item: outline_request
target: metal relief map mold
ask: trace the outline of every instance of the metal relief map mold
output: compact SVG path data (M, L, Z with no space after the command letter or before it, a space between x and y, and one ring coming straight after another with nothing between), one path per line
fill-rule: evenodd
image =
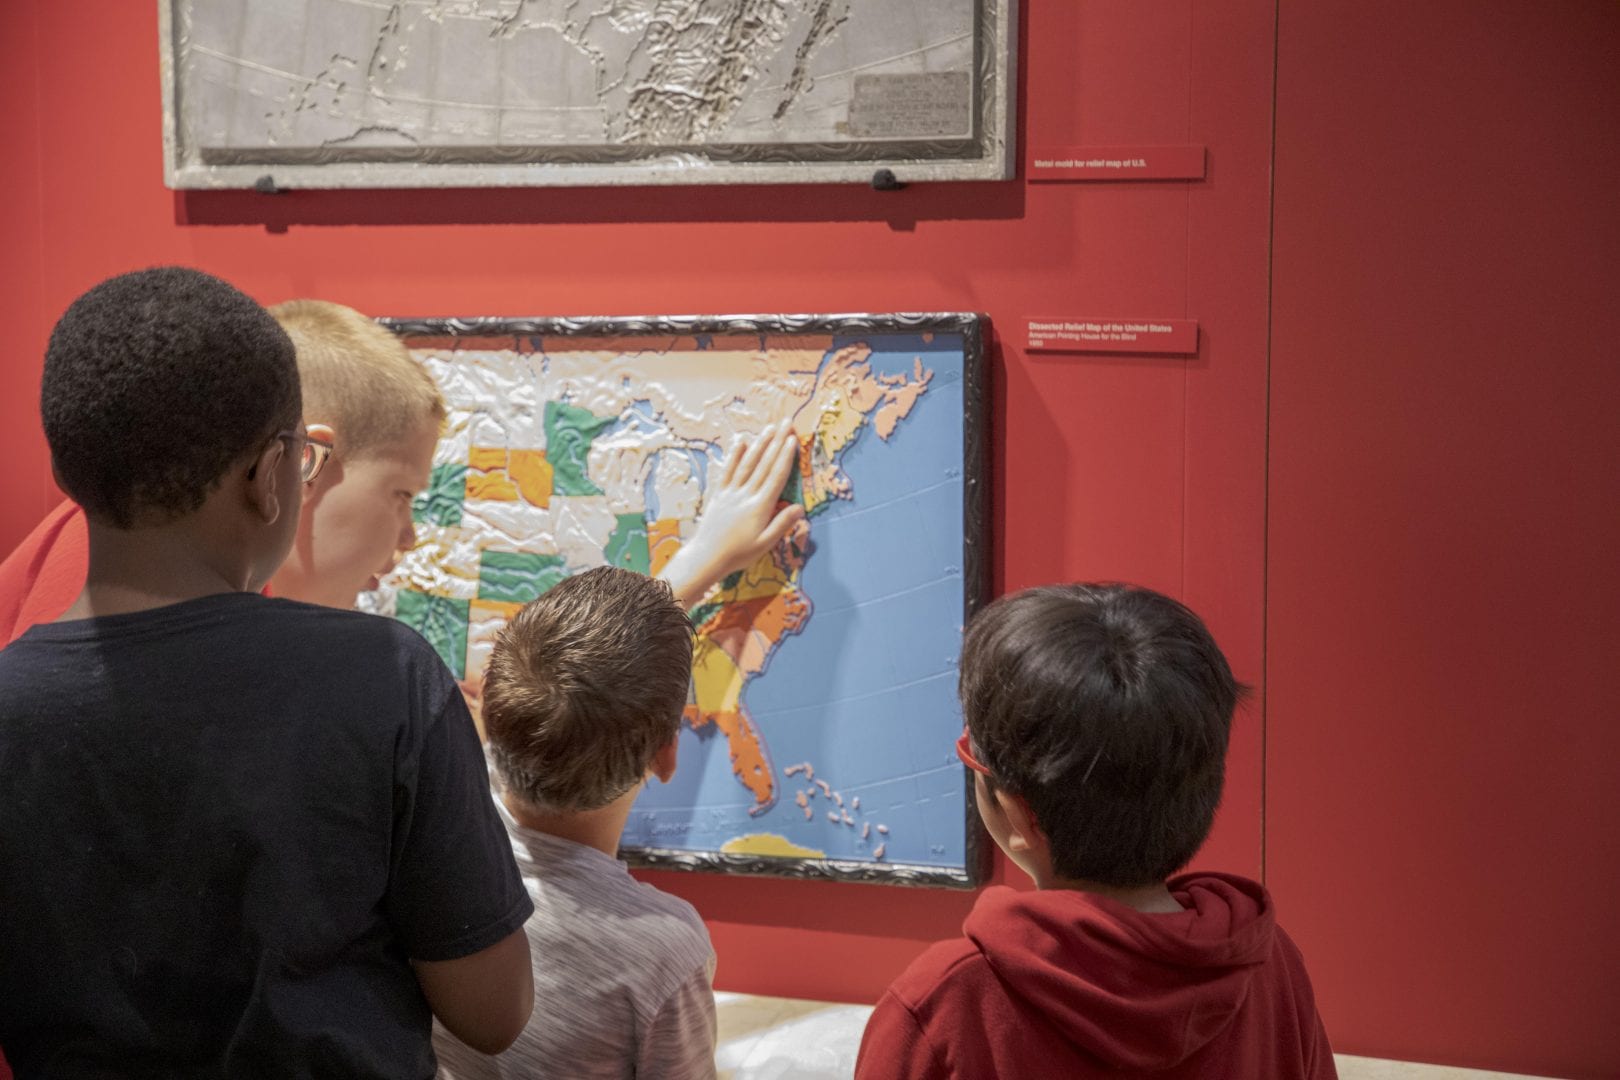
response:
M867 181L882 167L904 180L1009 178L1016 0L160 0L167 183L176 188L249 187L268 175L278 187L378 187Z
M428 490L416 505L418 544L368 603L418 628L460 678L477 680L500 628L519 607L574 572L609 563L656 575L690 536L730 440L791 417L801 450L783 497L806 507L807 528L720 584L691 611L697 635L692 690L680 736L679 769L669 785L652 784L639 797L624 834L625 857L640 865L957 886L978 881L984 856L974 805L952 746L962 724L954 693L961 626L982 598L984 552L981 475L982 320L973 315L927 315L538 320L389 320L440 383L451 410Z

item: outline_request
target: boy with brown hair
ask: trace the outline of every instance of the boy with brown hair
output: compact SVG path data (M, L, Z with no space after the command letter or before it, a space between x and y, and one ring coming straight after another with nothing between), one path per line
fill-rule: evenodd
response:
M640 784L654 776L667 783L676 769L677 738L690 689L694 634L686 611L729 573L750 565L804 524L803 508L780 500L799 446L791 421L779 421L734 445L706 491L695 533L655 580L619 568L601 567L565 580L520 610L499 635L485 674L482 711L489 752L501 789L496 800L536 910L527 927L534 964L536 1007L529 1025L509 1050L495 1058L472 1050L440 1031L435 1042L443 1078L650 1078L707 1080L715 1075L714 955L705 925L689 903L634 880L616 852Z
M964 924L964 938L934 945L895 981L873 1012L857 1059L856 1078L1130 1077L1325 1080L1337 1075L1302 958L1275 921L1272 901L1261 884L1233 875L1202 872L1172 876L1192 859L1208 834L1221 793L1229 727L1241 689L1202 621L1185 606L1156 592L1131 586L1080 584L1034 588L999 599L973 620L965 638L959 688L966 724L957 752L973 773L979 813L996 844L1037 885L1034 892L987 888Z
M617 854L621 834L641 786L651 775L667 782L675 770L677 737L690 688L693 626L667 583L620 568L600 567L564 580L518 612L498 637L485 674L483 716L489 751L502 791L499 799L513 849L536 908L527 925L536 986L536 1008L528 1026L508 1051L491 1058L437 1033L440 1076L463 1080L488 1077L713 1077L715 1018L711 982L715 961L705 925L690 904L633 879Z
M268 584L273 595L340 608L352 607L359 592L371 588L415 542L411 502L428 484L434 448L446 415L445 403L432 379L396 336L352 308L324 301L303 299L284 302L268 310L295 345L311 452L332 457L306 491L296 540L285 563ZM53 621L71 604L84 585L88 556L88 534L83 512L70 498L49 514L0 566L0 645L17 637L31 625Z

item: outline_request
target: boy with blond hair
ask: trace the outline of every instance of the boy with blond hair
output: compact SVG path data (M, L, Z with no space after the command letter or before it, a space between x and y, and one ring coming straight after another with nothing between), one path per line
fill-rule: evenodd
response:
M274 595L341 608L352 607L358 593L371 587L415 541L411 512L413 498L428 485L433 450L446 415L444 400L430 377L397 337L354 309L324 301L303 299L284 302L269 310L294 343L303 390L304 416L314 454L333 456L307 491L294 549L268 586ZM88 560L88 537L83 511L69 499L54 510L0 566L0 645L21 635L30 625L55 620L83 588Z
M352 607L359 592L371 589L414 544L413 502L430 482L433 455L447 412L438 387L397 336L353 309L325 301L300 298L268 308L297 348L306 423L325 426L332 432L333 460L307 492L297 543L270 585L273 594L336 607Z

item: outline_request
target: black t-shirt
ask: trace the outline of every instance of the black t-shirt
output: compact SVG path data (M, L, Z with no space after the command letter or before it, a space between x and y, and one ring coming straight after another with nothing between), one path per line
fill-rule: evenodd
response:
M487 948L522 926L533 909L493 805L478 737L453 677L425 641L395 620L248 594L224 594L145 612L35 627L0 653L0 1044L19 1076L431 1077L430 1012L407 960L452 960Z

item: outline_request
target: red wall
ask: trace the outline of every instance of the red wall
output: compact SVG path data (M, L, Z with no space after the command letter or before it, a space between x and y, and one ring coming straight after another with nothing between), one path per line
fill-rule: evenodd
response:
M0 17L0 80L0 147L5 148L0 171L0 271L0 325L8 326L10 347L0 363L0 519L0 551L8 551L56 500L39 419L38 379L44 342L56 313L46 302L43 281L46 260L42 189L45 178L37 166L45 114L41 107L36 11L32 5L18 5Z
M7 9L8 55L38 57L34 82L12 67L4 122L26 128L6 169L4 211L32 221L36 244L5 249L6 274L34 291L9 297L15 357L0 372L7 409L0 549L19 539L44 507L45 465L33 411L44 332L72 297L106 275L145 264L180 261L223 275L264 301L314 294L382 315L966 309L984 311L1008 327L1029 313L1201 318L1207 343L1198 360L1038 358L1002 351L992 376L996 581L1001 589L1064 578L1128 578L1171 590L1205 611L1244 680L1261 682L1266 219L1272 22L1265 4L1214 16L1187 0L1157 4L1032 4L1023 33L1029 137L1038 142L1209 143L1212 176L1194 190L1178 183L1104 186L936 185L883 194L857 187L716 189L171 194L162 185L155 6L111 1L69 7L40 0ZM657 883L692 899L711 921L723 988L869 1001L930 941L956 933L970 894L661 875ZM1234 744L1228 801L1204 860L1255 875L1261 870L1259 708L1243 716ZM55 57L96 78L65 78Z
M1340 1050L1595 1073L1620 1069L1612 1036L1620 958L1598 906L1616 878L1613 676L1615 512L1615 355L1614 78L1598 62L1615 33L1613 5L1409 4L1298 0L1028 2L1021 38L1025 144L1208 144L1210 174L1202 183L936 185L889 193L843 188L173 194L162 187L154 5L13 0L0 22L1 70L0 308L13 349L0 368L0 550L10 547L54 499L35 410L40 357L50 322L75 295L106 275L149 263L184 262L224 275L265 301L316 294L383 315L975 309L1011 330L1025 314L1196 317L1203 343L1196 360L1031 356L1008 344L995 356L992 448L997 590L1063 578L1126 578L1175 592L1206 615L1244 680L1263 690L1236 727L1225 807L1201 863L1253 874L1264 872L1312 967L1331 1034ZM955 932L972 896L874 887L655 875L710 919L725 989L869 1001L924 944ZM1274 75L1276 92L1275 267L1270 266Z
M1358 1052L1561 1075L1620 1076L1620 936L1610 904L1620 888L1620 332L1620 4L1523 4L1510 0L1283 0L1279 21L1268 565L1267 877L1313 969L1322 1012L1337 1044Z

